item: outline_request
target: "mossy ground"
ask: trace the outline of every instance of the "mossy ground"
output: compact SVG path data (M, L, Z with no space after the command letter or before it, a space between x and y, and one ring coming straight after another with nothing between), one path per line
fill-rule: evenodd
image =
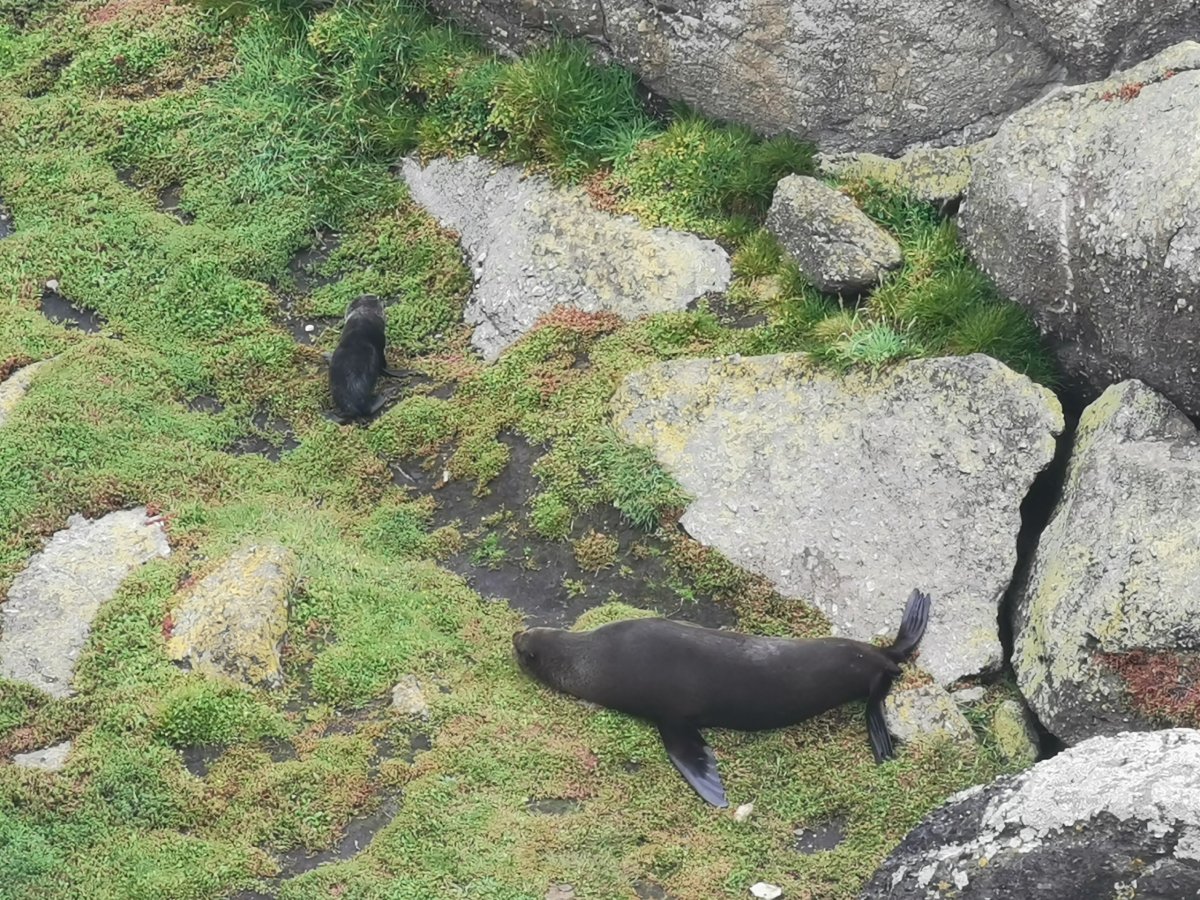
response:
M647 455L622 443L605 423L608 398L624 374L648 361L698 354L807 349L842 365L881 363L913 353L988 351L1039 377L1049 372L1026 319L994 296L932 211L868 185L848 186L873 215L900 235L909 261L857 315L806 287L758 226L775 178L810 166L811 149L680 116L665 126L642 113L627 73L591 66L577 49L555 47L519 64L501 63L400 0L336 4L314 18L290 2L251 4L246 17L147 0L2 0L0 15L0 193L17 229L0 243L0 369L53 357L0 434L0 592L66 518L144 502L166 514L174 553L137 571L101 611L78 669L76 697L53 701L14 683L0 682L0 758L73 738L72 762L58 775L0 765L0 897L8 898L212 898L278 874L281 852L330 847L350 820L399 797L396 814L359 856L273 885L280 898L541 898L551 883L570 882L584 898L633 898L635 882L657 884L679 899L742 895L754 880L778 882L790 897L847 898L918 818L954 790L992 778L1004 765L991 747L916 746L876 768L855 706L775 735L712 734L731 799L757 807L745 824L705 807L680 783L650 728L612 713L587 710L526 681L509 661L509 637L521 620L503 603L487 602L436 563L463 538L429 526L432 501L395 487L387 463L442 453L452 477L486 485L508 462L507 429L551 449L534 467L541 486L524 513L542 539L566 542L580 513L610 503L643 529L663 528L682 593L719 597L751 630L819 635L825 623L675 532L670 518L687 500ZM756 329L734 330L707 308L635 322L559 310L490 367L471 355L460 315L471 281L452 238L413 206L388 165L414 146L426 153L482 151L586 182L599 204L717 236L737 251L738 278L729 300L766 316ZM163 626L178 590L248 539L274 538L296 551L302 569L285 650L288 689L269 696L185 674L165 660ZM307 316L337 316L360 290L387 298L393 361L431 378L369 428L337 427L319 415L327 403L319 355L335 332L306 348L290 336L280 302ZM278 460L228 452L266 414L289 420L299 445ZM342 237L316 291L296 291L288 263L324 230ZM96 336L50 323L38 310L45 280L105 322ZM387 690L405 672L425 683L430 720L406 721L386 709ZM847 839L833 851L804 856L793 849L793 828L844 818ZM569 547L588 568L614 565L611 535L589 534ZM219 747L216 762L202 777L188 772L180 750ZM578 800L570 814L550 817L527 808L534 797ZM418 731L430 736L427 753L404 753ZM216 413L188 405L201 395L219 400Z

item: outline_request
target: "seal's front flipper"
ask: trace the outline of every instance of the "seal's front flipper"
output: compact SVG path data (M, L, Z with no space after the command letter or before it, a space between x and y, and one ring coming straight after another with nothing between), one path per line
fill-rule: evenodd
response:
M393 398L385 395L377 395L373 398L371 406L367 414L368 417L373 416L380 412L385 405Z
M880 763L894 757L894 749L884 714L884 701L891 686L891 678L882 675L877 677L868 699L866 716L869 737L876 763Z
M658 723L658 729L669 758L684 778L703 799L715 807L726 808L728 803L716 764L715 756L698 730L689 726Z

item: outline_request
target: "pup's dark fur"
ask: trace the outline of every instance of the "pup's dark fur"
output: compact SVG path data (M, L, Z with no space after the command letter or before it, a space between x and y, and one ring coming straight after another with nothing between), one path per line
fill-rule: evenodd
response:
M883 717L883 702L904 661L912 655L926 629L930 603L928 596L915 589L909 597L896 640L884 649L865 642L833 638L802 640L747 635L656 618L621 621L581 633L537 627L513 635L514 652L523 671L558 691L656 723L672 761L695 791L715 806L727 805L714 757L698 729L710 726L752 731L790 726L850 701L866 699L868 733L877 762L891 757L894 751Z
M381 374L386 371L385 350L385 320L383 307L377 296L363 295L354 300L348 308L339 342L330 360L329 375L329 386L336 408L345 419L367 418L381 409L387 399L374 395L374 388Z

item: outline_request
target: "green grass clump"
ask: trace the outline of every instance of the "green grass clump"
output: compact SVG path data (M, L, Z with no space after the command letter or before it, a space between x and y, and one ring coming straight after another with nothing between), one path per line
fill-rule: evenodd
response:
M156 733L174 746L213 745L252 741L267 736L285 737L288 729L283 719L273 710L260 704L250 693L229 685L223 685L204 678L187 679L163 697Z

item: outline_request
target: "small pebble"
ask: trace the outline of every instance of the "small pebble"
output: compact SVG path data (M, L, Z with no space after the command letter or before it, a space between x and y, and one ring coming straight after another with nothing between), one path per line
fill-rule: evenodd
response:
M744 822L750 817L754 809L754 803L747 803L738 806L733 816L735 822Z
M52 292L58 292L59 288L59 282L55 279L49 279L45 284L46 289Z
M312 333L315 329L314 325L310 324L306 324L304 327L304 331L308 333Z
M775 885L763 882L758 882L750 888L751 894L760 900L774 900L782 896L783 892L781 888Z

